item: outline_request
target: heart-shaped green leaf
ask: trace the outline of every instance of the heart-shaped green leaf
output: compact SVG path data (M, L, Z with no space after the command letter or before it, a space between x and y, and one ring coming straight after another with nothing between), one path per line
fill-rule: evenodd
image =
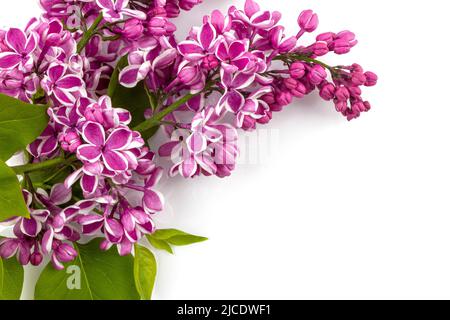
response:
M0 221L3 221L11 217L16 216L29 217L29 211L27 207L22 193L22 189L20 185L16 175L13 170L6 165L6 163L0 160Z
M12 157L17 152L26 148L26 146L35 140L44 130L47 126L48 122L47 106L29 104L17 99L1 94L0 95L0 159L5 161Z
M50 264L45 268L40 277L36 286L35 295L35 300L139 300L139 295L135 287L133 268L133 256L122 257L118 255L117 250L114 249L104 252L99 249L100 241L97 239L86 245L77 245L78 257L73 263L67 265L65 270L61 271L57 271Z
M208 240L208 238L203 237L194 235L175 229L160 229L151 235L151 237L157 240L161 240L165 241L170 244L177 246L183 246L201 242Z
M140 295L142 300L151 300L153 290L157 273L157 265L156 260L152 252L146 248L139 245L135 245L134 275L136 287Z
M18 262L15 258L7 260L0 259L0 300L19 300L21 295L23 285L24 275L24 269Z

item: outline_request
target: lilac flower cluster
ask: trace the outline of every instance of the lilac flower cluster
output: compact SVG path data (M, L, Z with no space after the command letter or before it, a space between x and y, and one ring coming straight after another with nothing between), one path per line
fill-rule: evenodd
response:
M232 5L226 14L216 10L204 17L202 25L193 28L185 40L178 42L174 35L176 28L171 19L199 4L202 0L40 0L44 13L41 18L31 20L24 30L12 28L0 31L0 92L30 103L47 104L50 119L47 129L27 149L30 164L44 164L61 158L57 170L65 176L59 183L34 185L31 177L24 173L24 195L31 215L30 219L14 217L3 223L13 226L15 237L0 240L0 256L5 259L16 255L21 264L40 265L45 255L49 256L55 268L61 269L78 255L73 244L83 237L103 237L102 249L106 250L116 245L121 255L131 254L135 242L156 230L151 216L163 210L163 196L154 189L163 173L154 154L143 137L151 128L162 128L168 139L158 150L158 157L171 157L173 165L168 172L172 176L179 174L186 178L202 175L229 176L234 169L239 152L237 129L252 130L271 121L274 112L279 112L295 98L301 98L317 89L323 99L334 102L336 109L350 120L369 110L371 105L361 97L361 86L375 86L378 76L356 64L332 67L317 59L329 53L346 54L356 44L355 35L348 31L320 34L314 43L306 45L301 42L303 34L315 31L318 25L318 16L309 10L301 12L298 20L299 30L297 36L288 36L280 23L281 13L262 10L254 0L247 0L242 11ZM119 71L119 84L126 88L142 87L149 97L148 108L144 110L146 121L131 128L132 118L136 116L126 109L113 106L108 92L115 70ZM120 69L120 60L129 62Z

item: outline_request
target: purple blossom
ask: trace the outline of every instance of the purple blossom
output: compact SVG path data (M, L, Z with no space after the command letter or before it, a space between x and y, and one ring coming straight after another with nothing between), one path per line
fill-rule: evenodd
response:
M26 35L21 29L12 28L5 34L5 44L8 50L0 52L0 70L7 70L12 69L16 67L23 71L29 71L33 65L33 61L32 52L36 49L37 43L36 35L33 33Z

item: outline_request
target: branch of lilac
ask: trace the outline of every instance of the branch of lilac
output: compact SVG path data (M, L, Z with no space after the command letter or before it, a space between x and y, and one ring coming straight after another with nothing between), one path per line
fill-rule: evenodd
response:
M318 26L318 16L311 10L302 11L298 18L299 33L290 37L280 24L281 13L262 10L254 0L247 0L242 10L232 5L226 13L215 10L204 18L199 26L193 28L185 40L179 42L174 35L176 28L171 19L203 2L199 0L160 1L143 1L87 0L74 2L40 1L44 11L43 16L30 22L24 31L14 28L0 32L0 92L29 103L48 104L49 126L26 150L26 163L11 169L22 177L23 194L30 211L30 218L12 217L6 223L15 227L16 237L0 239L0 257L7 259L17 256L22 265L40 265L47 255L56 269L64 269L64 264L75 260L78 253L74 246L82 236L101 235L101 250L116 247L120 255L129 255L140 241L157 230L152 217L163 210L163 197L156 187L163 174L191 178L203 175L223 178L232 174L239 154L237 129L250 131L271 121L275 113L280 112L295 99L300 99L315 91L349 121L355 119L371 109L371 104L362 98L362 88L376 85L378 79L375 73L365 70L358 64L331 66L321 59L328 54L345 55L357 44L355 34L349 31L321 33L311 44L305 44L303 35L314 32ZM122 100L130 105L120 108L114 105L115 97L106 94L114 76L121 87ZM156 149L148 143L146 134L157 129L164 134L164 143ZM146 110L135 108L138 95L148 98ZM165 158L172 160L172 167L166 173L158 164ZM140 201L134 202L128 198L131 189ZM119 62L126 58L127 62L123 69Z

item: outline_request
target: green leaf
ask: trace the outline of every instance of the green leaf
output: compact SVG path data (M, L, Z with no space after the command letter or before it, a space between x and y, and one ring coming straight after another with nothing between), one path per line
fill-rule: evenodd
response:
M145 121L144 113L146 109L153 108L155 103L155 98L152 93L148 92L143 81L141 81L135 88L127 88L119 84L119 75L122 69L126 67L128 64L127 56L123 56L119 61L111 77L108 89L108 94L112 99L112 106L119 108L123 108L131 112L132 117L132 121L129 127L133 127ZM146 141L152 137L157 131L159 127L154 127L142 133L142 136Z
M155 257L151 251L144 247L139 245L135 245L134 275L136 287L140 295L142 300L151 300L153 290L157 273L157 265Z
M164 240L168 243L177 246L183 246L201 242L208 240L207 238L190 234L176 229L161 229L152 234L152 238L159 240Z
M0 159L5 161L12 157L17 152L24 149L29 144L35 140L44 130L48 123L47 106L41 105L35 105L29 104L3 94L0 94Z
M6 163L0 160L0 221L3 221L11 217L16 216L29 217L29 211L27 207L22 193L22 189L20 185L16 175L13 170L6 165Z
M50 264L46 267L40 277L36 286L35 295L35 300L138 300L139 296L133 278L133 256L120 257L115 249L104 252L99 249L100 240L96 239L85 245L77 245L78 255L77 259L72 263L66 265L66 269L62 271L57 271Z
M108 96L112 97L114 94L117 87L120 86L119 81L119 75L122 69L126 67L128 64L128 55L124 55L118 62L114 70L109 83L108 90Z
M24 275L24 268L20 265L16 259L12 259L6 260L0 259L0 300L19 300L21 295L23 285Z
M154 238L150 235L147 235L147 238L152 246L157 249L160 250L166 251L171 254L173 254L173 251L169 243L168 243L164 240L159 240Z

